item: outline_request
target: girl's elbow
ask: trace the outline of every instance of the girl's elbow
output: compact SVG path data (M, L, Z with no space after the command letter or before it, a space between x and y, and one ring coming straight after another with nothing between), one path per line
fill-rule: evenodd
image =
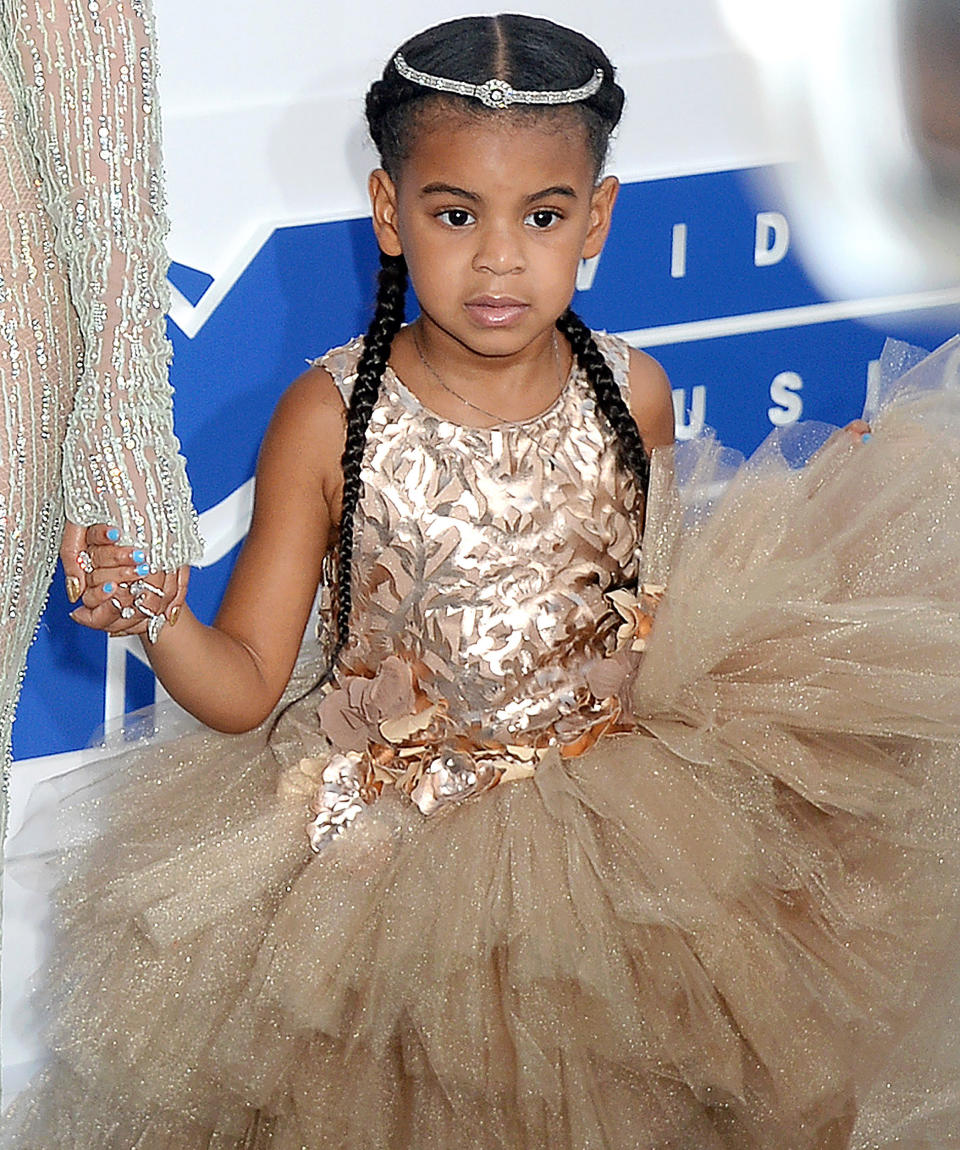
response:
M270 716L278 699L269 698L239 705L235 702L224 700L206 707L193 709L187 705L187 709L192 709L195 716L208 727L223 734L244 734L256 729Z
M262 723L264 718L251 718L247 716L214 716L204 719L205 724L214 730L224 734L237 735L247 733L253 730Z

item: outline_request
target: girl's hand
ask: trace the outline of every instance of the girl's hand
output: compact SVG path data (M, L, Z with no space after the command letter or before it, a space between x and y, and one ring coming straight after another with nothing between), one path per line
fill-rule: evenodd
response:
M862 419L856 419L847 424L843 430L852 435L861 442L869 438L871 434L871 425Z
M152 571L143 550L117 544L117 529L97 524L86 531L86 546L78 553L77 564L83 576L82 606L72 613L72 618L83 625L115 635L129 636L146 633L151 641L155 640L165 622L175 623L185 599L189 575L189 566L170 573Z

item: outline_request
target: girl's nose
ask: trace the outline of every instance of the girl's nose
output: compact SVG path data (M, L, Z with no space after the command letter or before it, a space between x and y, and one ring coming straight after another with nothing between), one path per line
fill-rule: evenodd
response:
M524 268L524 259L520 239L512 229L504 226L490 226L481 229L478 236L479 242L473 261L474 270L487 272L497 275L515 274Z

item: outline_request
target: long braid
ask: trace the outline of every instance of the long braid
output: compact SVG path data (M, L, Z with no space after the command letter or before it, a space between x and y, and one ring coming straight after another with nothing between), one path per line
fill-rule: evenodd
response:
M625 403L612 371L587 326L570 308L557 320L556 327L568 340L579 365L585 372L591 384L599 407L616 436L621 462L633 475L645 500L649 484L649 458L634 419Z
M362 489L361 468L368 425L378 396L393 340L404 322L407 269L404 257L381 254L375 314L367 331L347 414L346 441L342 457L343 489L337 556L337 640L331 661L335 663L349 637L349 621L352 604L351 578L354 538L354 519Z

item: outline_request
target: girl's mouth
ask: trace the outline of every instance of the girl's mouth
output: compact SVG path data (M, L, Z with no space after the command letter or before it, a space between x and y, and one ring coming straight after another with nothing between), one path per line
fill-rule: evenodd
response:
M473 320L481 326L490 327L508 326L521 318L529 308L529 305L520 300L505 296L500 297L485 295L472 298L465 303L464 308Z

